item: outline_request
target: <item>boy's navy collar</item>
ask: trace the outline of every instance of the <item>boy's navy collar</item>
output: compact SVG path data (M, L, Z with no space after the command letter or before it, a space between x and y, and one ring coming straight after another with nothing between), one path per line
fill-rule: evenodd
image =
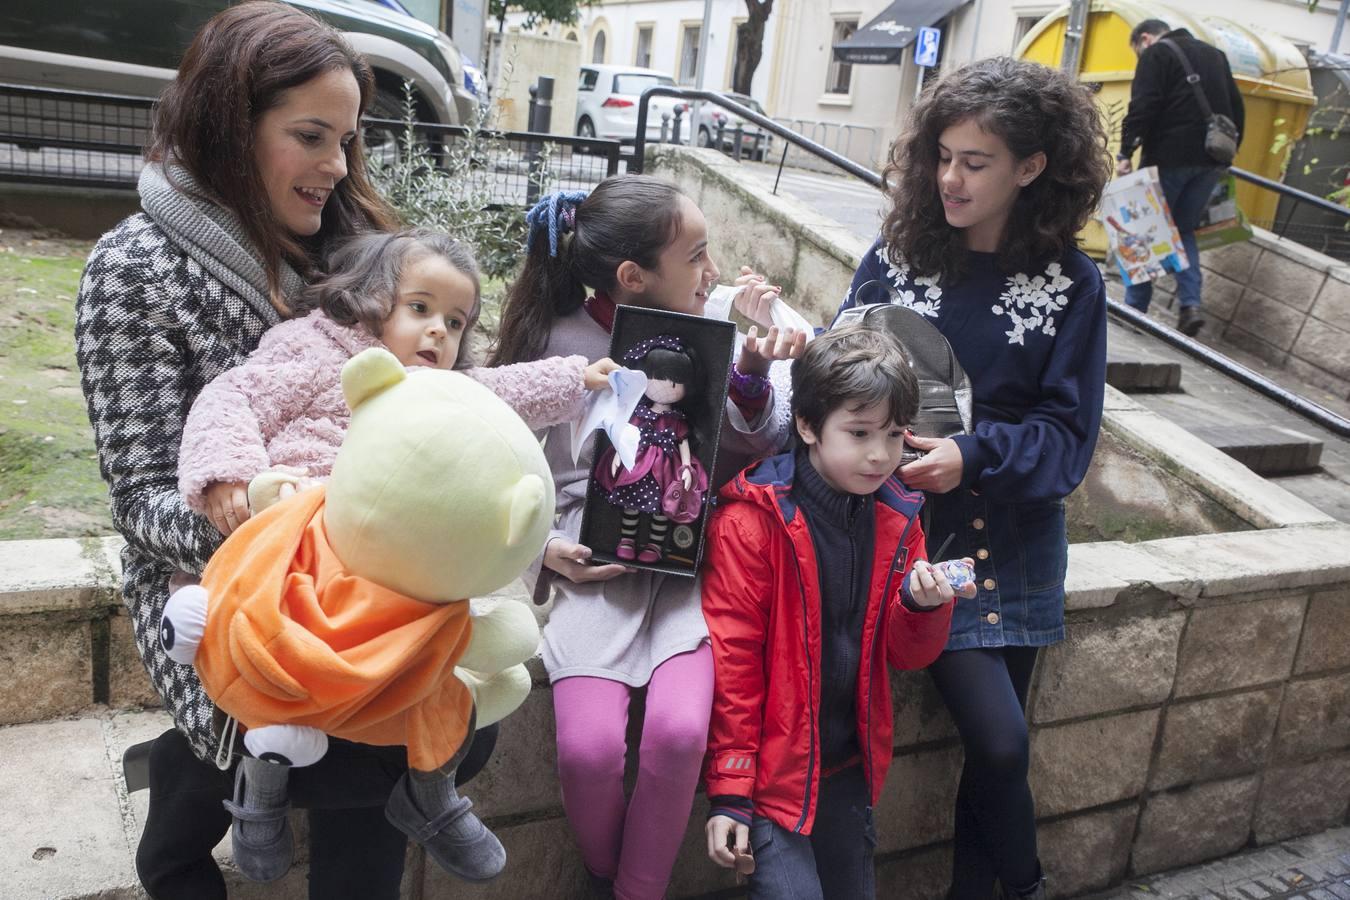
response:
M750 468L741 476L748 485L770 488L785 522L789 523L795 518L797 505L791 496L797 469L794 451L789 451L762 460ZM893 474L873 495L878 503L910 518L917 515L924 502L924 493L908 488Z
M872 495L857 495L837 490L828 483L811 462L808 449L803 447L796 450L794 459L795 481L791 489L799 504L807 508L813 516L819 515L827 522L846 530L851 528L859 512L866 510Z

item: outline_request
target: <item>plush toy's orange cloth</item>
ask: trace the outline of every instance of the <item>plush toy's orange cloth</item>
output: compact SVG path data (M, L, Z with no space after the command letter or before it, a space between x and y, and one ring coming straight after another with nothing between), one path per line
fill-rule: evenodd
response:
M430 772L450 760L465 738L472 710L472 695L452 670L470 642L469 603L430 604L409 598L347 573L328 543L323 523L324 490L316 487L272 507L245 523L213 556L201 580L210 598L206 631L194 662L208 693L219 707L246 727L283 724L311 726L333 736L371 745L407 745L411 767Z

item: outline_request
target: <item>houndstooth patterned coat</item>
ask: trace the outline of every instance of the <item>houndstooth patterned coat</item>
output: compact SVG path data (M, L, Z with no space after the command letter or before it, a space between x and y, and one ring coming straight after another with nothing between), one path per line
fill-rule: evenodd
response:
M178 491L177 461L184 422L196 394L216 376L242 362L279 317L275 310L251 303L227 287L183 251L144 213L125 220L99 240L88 261L77 298L76 347L82 385L95 437L102 477L109 484L112 521L127 542L122 553L124 602L129 609L140 657L164 703L200 758L212 759L218 746L212 727L213 708L193 668L169 661L158 641L159 620L169 592L169 580L179 572L198 575L223 538L207 520L189 509Z

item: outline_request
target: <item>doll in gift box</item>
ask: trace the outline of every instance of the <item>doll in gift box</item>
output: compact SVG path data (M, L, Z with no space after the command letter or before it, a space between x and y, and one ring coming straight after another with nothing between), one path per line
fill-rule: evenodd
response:
M643 372L649 380L645 393L629 421L640 433L635 465L628 469L612 446L597 461L593 475L608 502L622 511L621 538L614 554L620 559L650 564L661 561L671 522L690 523L700 517L708 483L708 474L692 450L693 433L683 405L694 399L704 379L695 353L679 337L662 334L638 343L624 355L624 366ZM639 551L639 535L645 525L646 539Z

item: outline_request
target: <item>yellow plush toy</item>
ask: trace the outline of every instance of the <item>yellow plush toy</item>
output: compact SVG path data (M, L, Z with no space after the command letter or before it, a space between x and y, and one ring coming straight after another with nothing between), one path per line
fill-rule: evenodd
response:
M427 369L408 371L384 349L367 349L343 368L342 387L353 416L327 484L274 503L285 475L270 473L250 484L250 500L258 512L220 547L197 585L175 592L166 607L160 637L172 659L193 663L216 705L248 730L232 803L235 860L246 876L265 881L285 873L292 851L283 793L288 766L312 764L323 756L329 735L368 744L408 746L410 768L390 797L385 814L451 872L474 882L494 877L505 864L505 851L454 790L453 775L474 729L501 719L524 701L531 684L523 663L537 650L538 628L526 605L505 600L481 615L471 615L467 598L492 592L516 578L541 551L554 516L554 487L542 450L524 423L490 391L458 373Z

